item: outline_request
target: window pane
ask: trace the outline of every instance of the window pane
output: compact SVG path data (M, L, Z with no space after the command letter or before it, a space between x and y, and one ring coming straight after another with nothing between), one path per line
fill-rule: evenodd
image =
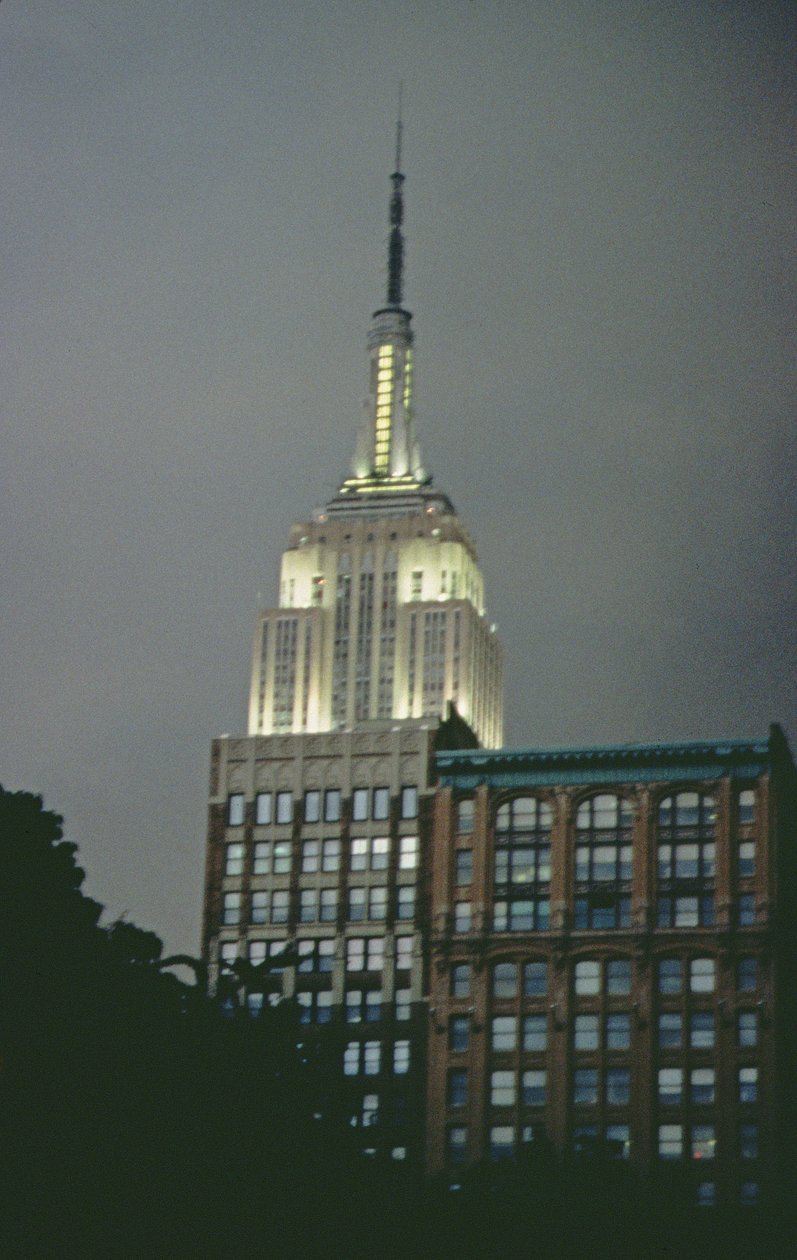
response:
M475 801L471 798L459 800L457 808L457 829L459 833L468 833L472 831L474 826L475 806Z
M758 1021L756 1012L740 1012L737 1021L737 1039L739 1047L753 1047L757 1045L758 1037Z
M244 853L244 846L241 842L226 845L224 874L227 876L239 876L243 873Z
M472 881L473 869L473 851L470 849L461 849L455 851L455 882L457 886L469 885Z
M272 822L272 792L262 792L257 794L256 798L255 821L257 825L266 825Z
M289 873L291 864L291 844L287 841L281 841L274 844L274 856L273 869L275 874L282 874Z
M524 964L524 995L528 997L544 996L547 992L547 963L543 961L532 961Z
M678 1013L667 1012L659 1015L659 1047L663 1049L680 1047L682 1042L682 1016Z
M368 865L369 843L368 839L364 838L353 838L351 841L350 856L350 869L353 871L359 871L366 870Z
M459 997L466 997L470 995L470 965L466 964L457 964L452 967L451 978L451 990L452 996Z
M597 1103L598 1087L598 1070L588 1069L586 1070L576 1070L574 1074L573 1089L573 1104L588 1105L593 1105Z
M713 959L707 958L697 958L690 961L690 988L692 992L713 992L715 985L715 963Z
M371 840L371 860L370 865L372 870L386 870L389 862L389 849L390 845L389 838L379 837Z
M452 1069L448 1073L447 1097L448 1105L453 1107L466 1106L468 1094L467 1080L467 1072L463 1069Z
M389 816L389 801L390 803L389 790L387 787L376 787L373 791L373 816L374 820L386 820Z
M449 1047L452 1052L463 1052L467 1050L469 1038L469 1020L467 1016L453 1016L449 1022Z
M703 1105L713 1103L715 1096L715 1074L713 1068L697 1068L690 1071L690 1099L693 1104Z
M369 792L368 788L355 788L352 795L352 819L355 821L363 821L368 818Z
M413 819L417 817L418 809L418 791L416 786L403 786L401 793L401 817L404 819Z
M253 865L253 874L257 875L269 873L271 868L271 843L267 841L263 842L255 842L254 848Z
M227 821L229 826L238 826L243 825L245 812L244 793L231 793L228 798L228 817Z
M276 824L290 824L292 821L292 793L288 791L281 791L276 793Z
M497 998L505 998L514 997L517 992L517 964L508 962L494 964L493 973L493 996Z
M574 1022L574 1048L583 1052L598 1049L599 1032L597 1015L576 1015Z
M399 870L405 870L413 869L417 866L418 852L418 837L414 836L401 836L399 843L400 847L399 858Z
M493 1051L499 1052L515 1050L517 1040L517 1019L512 1016L499 1016L492 1019L492 1039L491 1043Z
M756 1103L758 1096L758 1071L757 1067L752 1066L740 1068L738 1074L738 1094L740 1103Z
M738 802L738 823L745 825L755 822L755 791L752 789L745 789L739 793Z
M714 1125L693 1125L691 1132L691 1154L693 1159L700 1160L714 1160L716 1143Z
M225 925L234 925L238 923L240 918L241 894L237 892L229 892L224 894L223 903L223 916L222 920Z
M631 1025L630 1014L626 1012L616 1012L606 1015L606 1045L609 1050L622 1050L630 1048L631 1034Z
M340 865L340 842L337 838L323 841L322 852L322 870L326 872L333 872L338 870Z
M490 1101L492 1106L511 1106L515 1104L516 1098L516 1080L514 1071L499 1070L491 1073L490 1084Z
M541 1052L546 1050L547 1044L547 1023L545 1015L526 1015L523 1020L523 1050L530 1052Z
M708 1049L713 1048L715 1041L715 1024L713 1012L693 1012L690 1016L690 1046L694 1049Z
M629 959L613 959L608 961L606 965L607 973L607 992L611 995L629 995L631 988L631 965Z
M658 1099L660 1104L666 1106L675 1106L681 1104L683 1093L683 1071L679 1068L663 1068L658 1071Z
M682 1157L683 1135L682 1125L660 1125L658 1131L658 1150L660 1159L678 1159Z
M314 823L320 821L320 815L321 795L319 790L312 789L305 792L304 805L304 821L307 823Z
M325 791L324 796L324 820L328 822L336 822L340 821L341 813L341 791L337 788L330 788Z
M318 871L319 867L320 851L320 841L312 840L302 842L302 847L301 868L303 873L312 873Z
M582 996L591 995L597 995L600 991L601 983L600 962L593 960L582 960L575 963L575 993Z
M544 1070L527 1070L522 1073L522 1101L525 1106L532 1106L541 1107L545 1105L546 1097L546 1087L547 1075Z
M626 1068L611 1068L606 1071L605 1092L605 1100L607 1105L625 1106L630 1102L630 1070Z

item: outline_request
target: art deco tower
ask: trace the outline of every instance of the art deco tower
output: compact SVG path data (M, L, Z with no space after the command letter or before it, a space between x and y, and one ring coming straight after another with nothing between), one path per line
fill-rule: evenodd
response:
M374 312L368 335L370 378L364 417L351 470L333 499L307 521L294 525L282 560L278 608L259 611L254 646L248 729L251 735L346 730L365 720L444 717L451 702L486 747L497 747L502 741L502 652L496 635L486 616L482 578L473 544L448 497L434 486L422 465L415 434L413 408L413 338L410 313L403 307L403 184L400 122L392 184L386 304Z

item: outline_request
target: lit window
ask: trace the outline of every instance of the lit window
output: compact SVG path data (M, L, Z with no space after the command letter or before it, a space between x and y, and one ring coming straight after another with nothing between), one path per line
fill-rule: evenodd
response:
M573 1087L573 1104L578 1105L593 1105L597 1103L598 1097L598 1074L596 1069L580 1069L574 1072Z
M256 795L255 806L255 822L257 826L270 824L272 820L272 792L261 792Z
M247 953L248 961L254 966L262 965L266 958L266 941L250 940L248 943Z
M458 887L472 884L473 872L473 853L472 849L460 849L455 851L455 883Z
M658 1131L658 1147L659 1159L668 1160L681 1159L683 1152L683 1127L679 1125L660 1125Z
M414 786L403 786L401 792L401 819L413 819L417 817L418 809L418 787Z
M755 876L755 843L751 841L743 841L739 844L738 857L738 875L743 878Z
M575 963L575 975L574 986L576 995L583 996L596 995L600 993L601 983L601 971L600 962L596 960L582 960Z
M291 791L279 791L276 795L276 812L275 819L276 823L281 825L290 824L293 819L293 800Z
M360 1115L360 1124L362 1128L370 1127L376 1124L378 1120L379 1098L377 1094L364 1094L362 1101L362 1105Z
M467 1071L463 1069L453 1069L448 1072L447 1093L447 1099L449 1107L461 1107L467 1105L468 1095L468 1080Z
M715 960L710 958L695 958L690 961L689 971L690 977L690 990L695 993L713 992L715 988Z
M243 825L245 816L245 799L243 793L231 793L228 798L228 813L227 820L229 826L239 826Z
M396 961L396 970L408 970L412 968L413 936L398 936L395 941Z
M516 1102L516 1080L514 1071L500 1070L491 1072L490 1085L490 1101L492 1106L514 1106Z
M219 960L223 971L230 970L237 959L238 955L238 941L221 942L219 953Z
M249 992L246 996L247 1011L250 1017L255 1018L259 1017L262 1011L264 1003L264 994L260 992Z
M489 1131L490 1153L490 1159L497 1160L511 1158L514 1152L514 1130L512 1126L492 1126Z
M715 1158L715 1151L716 1145L715 1130L713 1125L693 1125L691 1131L691 1155L693 1160L711 1160Z
M471 969L469 964L455 964L451 970L451 995L455 997L466 997L470 996L471 988Z
M590 1014L576 1015L574 1022L574 1049L578 1051L592 1051L598 1049L599 1037L598 1016Z
M381 821L388 819L390 799L389 790L387 787L376 787L373 791L373 819Z
M366 788L355 788L352 795L352 821L363 821L367 819L369 814L369 790Z
M417 866L418 850L418 837L414 836L401 836L399 842L399 870L406 870L413 869Z
M500 1016L492 1018L491 1041L492 1050L496 1052L505 1052L515 1050L517 1043L517 1019L513 1016Z
M365 964L365 942L363 938L350 938L346 943L346 967L347 971L360 971L364 970Z
M360 1061L360 1042L349 1042L344 1053L344 1075L349 1076L355 1076L359 1073Z
M494 965L493 970L493 981L492 986L493 996L497 998L505 998L514 997L517 992L517 964L509 962L502 962Z
M303 889L300 891L299 920L303 923L316 921L318 917L318 895L316 889Z
M748 1048L756 1046L758 1041L758 1019L756 1011L746 1011L738 1013L737 1020L737 1042L740 1047Z
M237 892L226 892L223 898L223 910L222 921L224 925L233 925L238 924L240 920L241 894Z
M305 792L304 801L304 823L315 823L320 821L321 801L321 792L317 789L310 789Z
M337 788L330 788L325 791L324 796L324 820L327 822L339 822L341 817L341 791Z
M244 855L244 845L241 843L234 843L226 845L224 874L227 876L239 876L243 873Z
M378 921L382 920L386 917L387 905L387 888L384 884L370 887L368 894L368 916L371 921Z
M523 1019L523 1050L529 1052L541 1052L546 1050L547 1044L547 1021L545 1015L526 1015Z
M351 840L350 859L350 869L353 871L359 871L366 870L368 866L369 842L367 838L355 838Z
M395 1017L398 1022L403 1022L408 1021L411 1017L411 989L396 989L395 994Z
M328 923L335 922L337 917L337 890L333 888L331 889L322 889L320 893L320 912L319 917L321 922Z
M740 825L748 825L753 823L755 820L756 797L754 789L745 789L739 793L738 800L737 820Z
M371 856L370 865L372 870L387 870L389 862L389 854L390 842L388 838L384 837L378 837L371 840Z
M527 1070L522 1073L522 1101L525 1106L541 1107L545 1105L546 1099L546 1093L547 1075L545 1070Z
M576 819L575 871L576 887L574 925L576 929L610 929L630 926L630 884L632 872L631 809L627 802L613 795L603 794L588 799L579 806Z
M753 1103L757 1102L758 1096L758 1067L750 1066L740 1068L738 1074L738 1095L740 1103Z
M286 874L290 872L291 864L291 845L289 841L279 841L274 844L274 851L273 870L275 874Z
M365 920L366 902L366 889L363 887L350 887L348 890L348 918L350 922L358 922Z
M666 1106L681 1105L683 1093L683 1071L679 1068L663 1068L658 1071L658 1099L660 1104Z
M314 972L329 972L333 970L335 943L333 939L299 939L297 943L297 971L301 973Z
M609 1154L618 1159L630 1159L630 1130L627 1124L613 1124L606 1127L605 1136Z
M365 1041L363 1048L363 1069L365 1075L374 1075L378 1074L380 1070L381 1054L381 1043L378 1041Z
M715 1073L713 1068L695 1068L690 1071L690 1099L693 1104L704 1105L713 1103L715 1099Z
M531 961L524 965L523 973L524 997L538 997L546 995L548 986L547 963L543 961Z

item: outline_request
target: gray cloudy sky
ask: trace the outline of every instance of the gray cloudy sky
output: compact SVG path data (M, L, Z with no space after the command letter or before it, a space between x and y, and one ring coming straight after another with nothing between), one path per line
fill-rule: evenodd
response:
M537 745L759 735L776 719L795 737L794 123L795 11L790 3L455 0L8 0L0 8L3 221L2 361L4 436L1 781L43 793L80 846L91 893L180 948L197 949L210 737L243 729L256 592L275 602L277 563L290 524L330 494L348 467L366 384L365 327L381 299L397 80L404 79L408 305L416 317L418 425L425 457L475 536L507 655L507 743Z

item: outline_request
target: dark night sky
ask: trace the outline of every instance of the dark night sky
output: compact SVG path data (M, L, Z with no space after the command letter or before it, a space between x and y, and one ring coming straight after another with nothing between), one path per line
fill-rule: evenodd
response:
M365 330L381 298L397 81L404 79L408 305L415 315L417 420L424 456L478 542L490 606L507 650L507 743L544 745L763 735L772 720L797 737L795 646L795 10L790 3L679 3L284 0L11 0L0 7L3 214L2 369L6 437L3 463L2 782L42 793L80 847L91 893L180 948L197 950L209 739L243 729L256 593L275 603L277 563L289 526L330 494L347 470L366 387Z

